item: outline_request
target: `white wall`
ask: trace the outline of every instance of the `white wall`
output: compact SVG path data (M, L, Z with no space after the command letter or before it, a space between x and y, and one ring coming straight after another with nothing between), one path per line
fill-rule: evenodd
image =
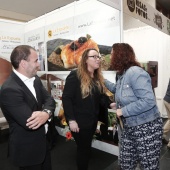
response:
M25 23L12 21L7 20L3 19L0 19L0 31L3 32L12 32L17 33L15 32L23 34L24 32Z

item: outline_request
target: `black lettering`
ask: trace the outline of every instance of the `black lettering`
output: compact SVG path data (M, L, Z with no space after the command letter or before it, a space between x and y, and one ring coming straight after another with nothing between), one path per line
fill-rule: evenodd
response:
M138 7L138 14L141 15L141 11Z
M139 6L139 2L140 1L136 0L136 5Z
M147 13L144 13L146 12L141 9L137 7L136 8L136 14L138 14L138 15L143 17L143 18L147 19Z
M136 15L138 12L138 8L136 6Z
M136 8L136 12L139 16L140 14L140 10L137 6Z
M146 13L147 11L147 9L145 4L143 9Z

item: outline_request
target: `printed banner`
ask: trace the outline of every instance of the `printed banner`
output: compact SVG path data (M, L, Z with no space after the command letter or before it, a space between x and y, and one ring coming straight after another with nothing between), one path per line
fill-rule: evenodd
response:
M0 56L8 60L9 62L10 60L10 56L13 49L17 46L23 44L24 40L23 36L20 34L9 32L11 33L7 32L0 32Z
M71 38L74 34L74 18L72 17L73 18L69 18L59 22L57 22L51 25L47 26L46 25L45 32L45 40L47 41L59 38L70 37L71 35Z
M85 49L90 48L94 48L98 49L102 56L102 70L109 70L110 55L111 49L112 44L116 42L120 42L120 24L119 17L120 13L119 11L105 5L103 10L108 12L101 14L101 10L96 10L85 13L66 20L61 22L56 23L50 26L46 27L47 49L48 71L67 71L76 68L80 61L81 56Z
M148 4L143 0L124 0L124 9L123 9L125 13L133 17L138 19L146 24L158 29L163 32L169 35L170 35L170 20L158 11Z
M40 63L40 71L45 71L45 64L46 52L45 41L44 37L45 31L44 33L44 28L39 28L41 29L37 29L30 32L25 33L25 44L29 45L36 49L38 55L38 59Z

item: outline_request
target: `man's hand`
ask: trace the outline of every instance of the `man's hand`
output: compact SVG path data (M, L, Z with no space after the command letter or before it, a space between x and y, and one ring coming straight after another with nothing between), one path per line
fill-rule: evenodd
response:
M27 123L26 126L30 127L28 128L35 130L33 129L38 129L41 125L45 124L48 119L49 119L49 114L45 112L41 111L35 111L35 113L34 111L29 119L27 119Z

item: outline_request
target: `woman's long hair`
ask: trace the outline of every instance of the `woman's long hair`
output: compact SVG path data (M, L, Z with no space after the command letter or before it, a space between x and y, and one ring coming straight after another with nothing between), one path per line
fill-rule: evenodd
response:
M82 97L85 98L91 94L93 86L94 86L94 81L95 83L96 84L98 88L101 93L105 93L106 91L106 89L104 85L104 80L101 70L101 64L99 68L94 71L94 75L93 75L94 77L92 78L89 71L88 72L86 60L88 59L88 55L91 50L94 50L99 53L96 49L91 48L86 50L85 49L84 54L83 52L81 60L78 66L78 78L80 79L81 85L81 89Z
M132 66L139 66L140 68L140 64L136 59L135 53L133 49L129 44L125 43L114 43L112 47L112 51L111 56L112 54L111 61L111 69L117 71L118 71L119 74L123 74L124 70L125 71Z

